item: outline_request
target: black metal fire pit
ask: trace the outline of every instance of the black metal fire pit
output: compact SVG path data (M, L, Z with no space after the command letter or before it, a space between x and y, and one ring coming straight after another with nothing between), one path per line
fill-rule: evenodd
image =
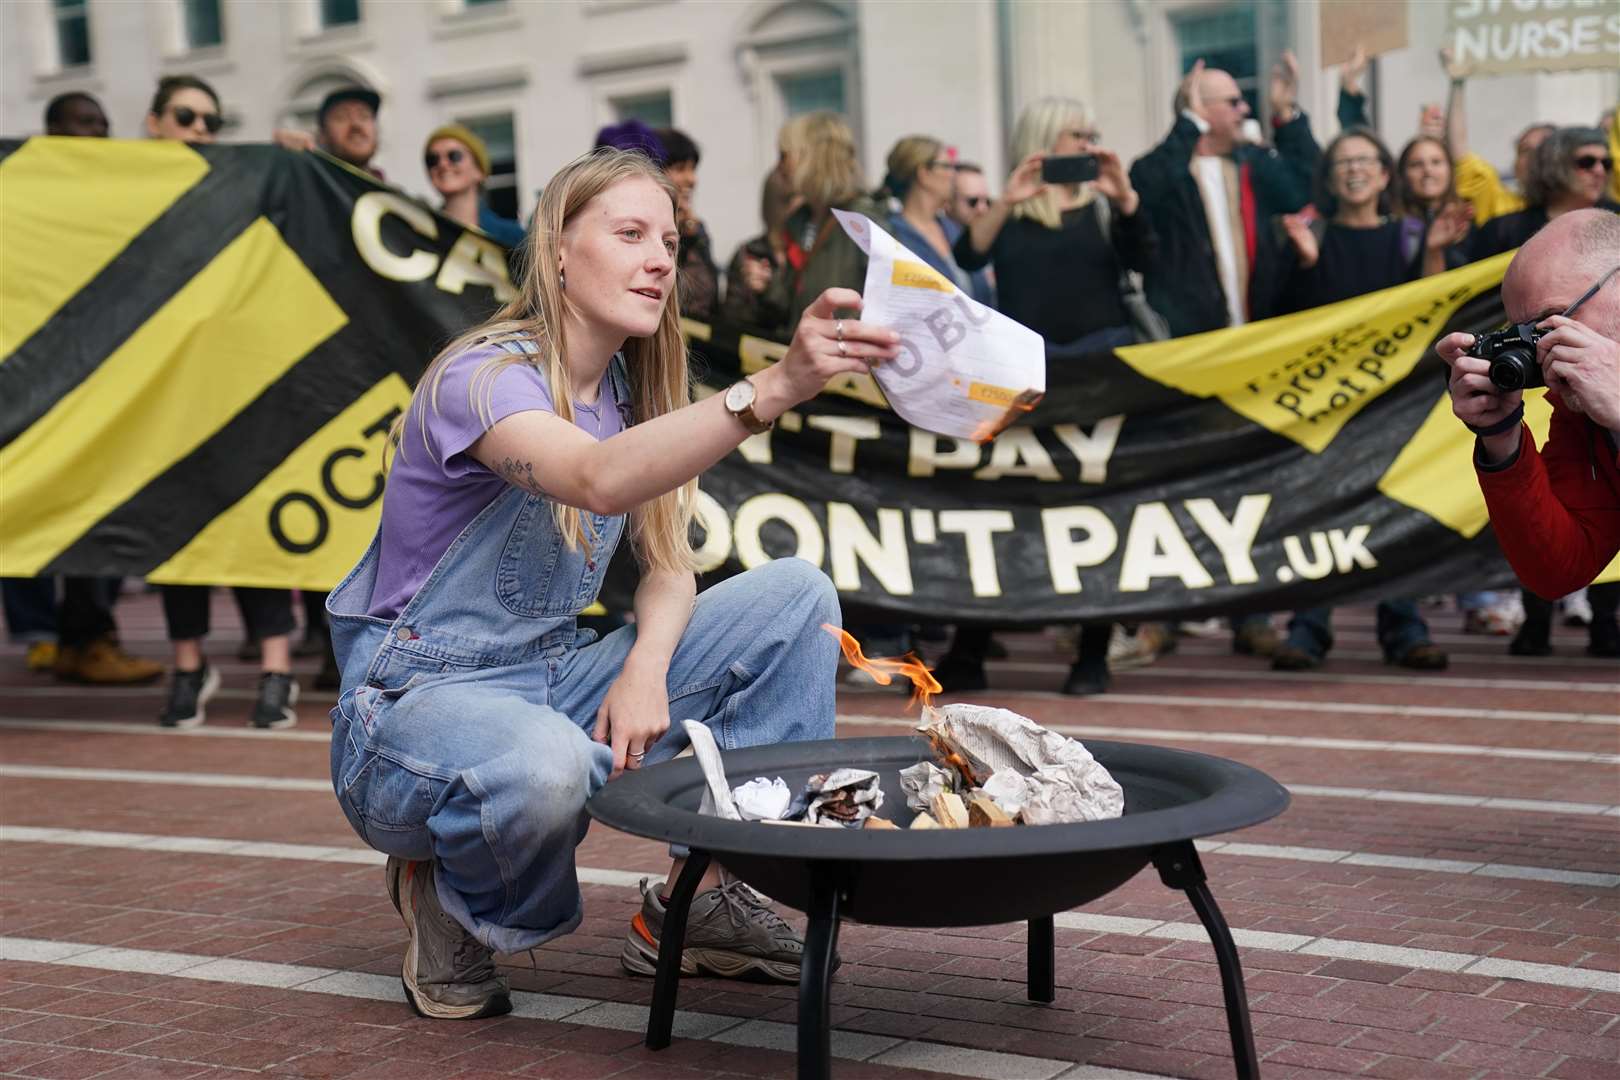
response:
M858 830L782 827L726 820L697 813L704 782L697 761L686 758L627 775L605 786L587 805L592 817L620 831L688 846L692 853L668 903L646 1043L660 1050L669 1044L687 913L697 883L714 857L745 883L810 916L800 986L798 1046L800 1080L826 1080L830 1075L829 978L840 918L893 926L961 926L1028 920L1028 997L1050 1003L1055 997L1054 913L1087 903L1118 887L1152 861L1167 887L1184 890L1215 945L1237 1072L1244 1079L1259 1076L1239 959L1229 930L1209 890L1192 839L1254 825L1279 814L1289 803L1288 791L1260 771L1219 757L1132 743L1086 741L1086 746L1125 789L1125 815L1115 820L1077 824L970 830ZM843 766L876 770L885 789L881 815L906 825L910 818L897 776L901 769L934 755L921 737L888 737L786 744L725 753L722 759L733 786L757 776L781 777L797 791L812 774Z

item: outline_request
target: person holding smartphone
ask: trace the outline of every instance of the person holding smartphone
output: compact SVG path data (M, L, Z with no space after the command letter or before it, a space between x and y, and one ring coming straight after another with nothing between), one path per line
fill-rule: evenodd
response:
M1026 107L1015 125L1012 152L1018 163L1001 194L958 238L953 249L957 264L969 273L995 263L1000 311L1041 334L1050 346L1066 346L1075 351L1104 350L1135 341L1119 286L1123 269L1145 270L1151 261L1156 239L1120 157L1103 147L1090 108L1078 101L1056 97L1039 100Z
M1119 155L1103 148L1091 110L1080 101L1053 97L1032 102L1021 114L1014 129L1012 155L1018 162L999 197L958 238L953 249L957 264L965 271L977 271L994 261L1000 311L1041 334L1050 349L1059 348L1067 355L1103 352L1137 340L1120 287L1125 269L1145 270L1153 257L1154 233ZM984 662L991 635L988 627L960 626L935 675L948 690L984 689L987 685ZM1104 623L1081 627L1077 657L1062 688L1069 695L1104 693L1109 683L1107 657L1112 625Z

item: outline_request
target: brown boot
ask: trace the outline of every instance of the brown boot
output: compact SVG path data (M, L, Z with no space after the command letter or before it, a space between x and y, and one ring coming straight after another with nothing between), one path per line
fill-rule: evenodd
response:
M1240 655L1250 655L1260 657L1269 657L1276 654L1283 641L1277 633L1268 623L1256 622L1251 624L1245 624L1236 631L1233 638L1233 652Z
M124 685L150 682L159 678L164 672L163 666L155 662L132 656L123 650L117 642L109 638L100 638L81 648L69 647L62 648L55 670L56 677L66 681L102 685Z

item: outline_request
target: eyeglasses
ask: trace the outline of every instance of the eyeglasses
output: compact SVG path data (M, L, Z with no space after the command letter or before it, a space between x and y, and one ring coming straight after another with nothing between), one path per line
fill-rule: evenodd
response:
M1101 141L1101 136L1100 132L1093 130L1072 129L1061 133L1078 141L1092 143L1097 143Z
M1359 155L1337 159L1332 164L1332 168L1337 171L1347 171L1353 167L1372 168L1379 164L1380 160L1377 156L1367 155Z
M1601 165L1604 171L1611 173L1614 171L1614 159L1608 155L1601 156L1589 154L1578 155L1574 160L1574 165L1578 170L1589 171Z
M1234 109L1239 109L1246 104L1246 99L1240 95L1222 99L1217 99L1223 101Z
M218 113L201 113L187 106L173 106L171 112L174 120L181 128L191 128L200 117L207 131L211 134L217 134L223 125L223 117Z
M1565 317L1570 317L1588 300L1600 291L1606 283L1620 273L1620 263L1606 273L1561 314Z
M969 209L976 209L982 206L989 206L991 199L987 196L965 196L961 199Z
M955 162L945 159L936 159L927 163L927 167L933 169L945 169L954 171L957 167Z
M465 156L462 150L453 148L444 153L444 158L450 165L458 165L464 160ZM441 158L439 152L431 151L425 154L424 161L426 168L430 170L435 168L439 165Z

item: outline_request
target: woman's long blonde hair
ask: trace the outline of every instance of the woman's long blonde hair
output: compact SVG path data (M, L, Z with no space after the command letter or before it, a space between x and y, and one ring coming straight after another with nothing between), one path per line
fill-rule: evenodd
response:
M780 133L780 144L792 154L794 161L792 181L795 192L816 208L841 207L859 195L863 182L854 136L845 121L835 113L823 111L796 116L786 124Z
M1011 157L1015 167L1030 155L1039 152L1050 153L1066 126L1073 124L1090 131L1094 125L1092 111L1083 103L1074 99L1059 97L1045 97L1032 102L1023 109L1017 120L1012 138ZM1046 191L1013 207L1012 214L1017 217L1032 219L1051 229L1061 229L1062 219L1055 189L1049 185ZM1082 192L1082 205L1089 202L1093 192L1087 186Z
M527 364L540 372L550 392L556 417L573 422L575 391L564 357L567 349L565 313L573 311L559 272L560 244L565 229L593 198L623 180L643 178L658 183L675 205L676 191L661 169L643 154L603 148L568 163L546 184L533 220L517 295L488 321L456 337L436 357L417 386L408 410L396 423L390 437L402 453L405 422L422 407L437 410L439 387L451 360L472 348L518 344L524 351L502 350L479 366L468 383L469 404L489 424L492 381L505 367ZM691 401L687 354L680 326L676 289L670 291L657 329L651 337L627 339L622 349L630 387L633 420L640 423L682 407ZM640 506L632 515L630 537L641 564L652 569L691 570L695 564L689 534L697 485L695 480ZM558 528L571 549L581 546L591 531L588 513L552 500L552 509ZM418 415L417 424L426 446L426 428Z

